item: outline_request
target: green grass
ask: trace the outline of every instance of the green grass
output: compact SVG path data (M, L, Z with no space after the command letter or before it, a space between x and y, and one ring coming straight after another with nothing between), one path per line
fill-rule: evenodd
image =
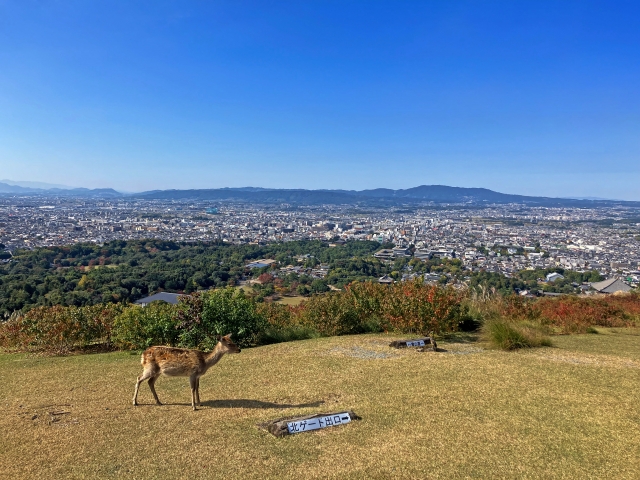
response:
M284 296L275 302L286 305L296 306L306 300L306 298L302 296ZM244 285L235 287L243 290L247 293L253 293L253 288L249 285Z
M484 338L495 347L505 350L514 350L522 348L527 348L540 347L544 346L548 347L552 346L551 339L543 332L539 326L522 322L513 322L501 319L494 319L486 321L482 328Z
M306 300L306 298L301 296L285 296L276 301L279 303L286 305L296 306L300 304Z
M223 358L201 381L202 410L192 412L187 378L160 378L156 388L165 406L154 406L147 384L141 386L140 407L130 406L136 375L140 374L139 355L124 352L53 358L0 354L0 478L187 478L191 479L234 478L637 478L640 471L640 351L636 330L600 329L600 334L554 337L554 347L509 352L486 349L471 336L452 337L439 343L442 352L419 353L413 350L392 350L386 345L397 336L376 335L324 338L245 349L240 354ZM283 416L352 409L364 419L345 426L276 439L256 425Z
M554 345L558 346L560 350L579 350L586 355L591 354L611 356L624 359L640 362L640 328L609 328L597 327L598 335L589 334L575 335L562 335L553 337Z
M260 336L260 344L264 345L269 344L296 341L317 338L321 336L317 331L309 327L293 325L295 326L283 327L267 327Z

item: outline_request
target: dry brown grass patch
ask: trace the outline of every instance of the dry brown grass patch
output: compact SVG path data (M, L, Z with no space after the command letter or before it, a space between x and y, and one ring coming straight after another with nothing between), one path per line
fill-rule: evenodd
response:
M610 332L601 334L558 338L558 347L520 353L485 350L475 343L439 342L443 352L418 353L412 350L392 350L384 345L399 337L380 335L326 338L249 349L223 360L201 380L202 410L191 411L187 378L159 379L156 388L165 406L155 407L147 385L142 385L138 409L130 405L135 379L140 370L139 356L121 352L59 358L40 358L21 355L0 355L0 430L0 478L348 478L636 478L640 467L640 434L638 370L600 362L576 364L532 358L535 352L572 357L612 355L611 350L620 344L616 359L639 361L628 340L638 337ZM341 409L352 409L364 419L345 426L277 439L256 426L274 418ZM68 411L63 420L50 421L50 411ZM387 357L370 356L368 352L394 354Z

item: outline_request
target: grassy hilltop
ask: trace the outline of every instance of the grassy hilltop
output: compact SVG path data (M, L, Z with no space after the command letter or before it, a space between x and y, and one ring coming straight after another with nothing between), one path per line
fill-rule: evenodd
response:
M512 352L489 350L469 336L451 337L439 345L446 351L422 353L389 349L388 342L399 337L381 334L324 338L245 349L242 354L226 357L201 380L203 408L195 413L188 407L190 396L187 378L161 378L156 389L165 406L154 406L147 385L141 386L140 408L130 406L136 376L140 373L139 355L126 352L62 357L39 357L20 354L0 355L0 430L0 478L474 478L637 478L640 471L640 385L637 380L640 367L639 329L621 329L599 329L600 333L554 337L554 347ZM259 423L285 416L351 408L364 419L349 425L277 439L257 427Z

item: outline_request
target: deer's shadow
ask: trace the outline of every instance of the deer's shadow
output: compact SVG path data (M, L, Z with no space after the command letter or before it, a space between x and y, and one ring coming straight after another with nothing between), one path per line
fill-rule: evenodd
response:
M298 404L277 403L251 399L224 399L222 400L210 400L201 402L202 407L217 408L235 408L258 409L282 409L318 407L324 403L324 401L320 401ZM164 405L178 405L191 406L191 403L166 403L165 401Z
M298 408L317 407L323 404L323 401L318 401L300 404L294 404L267 402L259 400L247 399L227 399L225 400L210 400L202 402L202 406L206 406L212 408L237 408L260 409L283 409Z

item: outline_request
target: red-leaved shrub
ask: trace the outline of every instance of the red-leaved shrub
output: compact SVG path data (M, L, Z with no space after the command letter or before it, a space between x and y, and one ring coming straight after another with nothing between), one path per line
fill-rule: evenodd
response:
M83 307L67 307L59 306L35 308L22 315L15 315L8 321L0 325L0 346L9 350L34 351L42 351L57 354L63 354L77 348L81 348L97 343L110 344L113 321L122 308L119 304L103 304Z

